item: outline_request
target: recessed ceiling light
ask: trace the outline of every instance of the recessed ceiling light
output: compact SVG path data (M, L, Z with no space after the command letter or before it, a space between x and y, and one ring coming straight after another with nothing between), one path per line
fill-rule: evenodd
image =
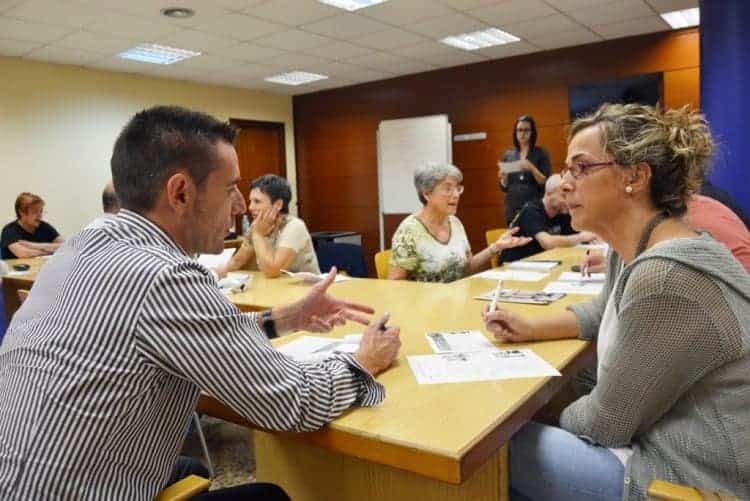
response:
M165 65L172 64L179 61L200 55L201 53L188 50L148 43L146 44L141 44L118 54L117 57L155 64L161 64Z
M293 85L293 86L305 84L316 81L325 79L329 76L301 71L293 71L265 78L265 80L270 82L288 85Z
M448 37L441 39L442 43L465 50L475 50L520 41L520 38L496 28L489 29Z
M184 19L189 18L194 16L195 12L193 9L186 8L180 7L169 7L161 9L161 14L168 17L179 19Z
M678 29L700 25L700 9L696 7L697 8L693 8L663 13L660 16L674 29Z
M388 0L319 0L319 2L335 7L349 11L355 11L364 8L372 6L386 1Z

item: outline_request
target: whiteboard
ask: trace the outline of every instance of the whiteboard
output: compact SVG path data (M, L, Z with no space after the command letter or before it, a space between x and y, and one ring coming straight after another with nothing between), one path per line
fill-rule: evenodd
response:
M430 162L452 163L451 125L448 121L448 116L444 114L420 117L381 121L377 132L380 232L381 250L384 244L383 223L383 214L401 214L414 212L421 207L413 181L414 172L416 168Z

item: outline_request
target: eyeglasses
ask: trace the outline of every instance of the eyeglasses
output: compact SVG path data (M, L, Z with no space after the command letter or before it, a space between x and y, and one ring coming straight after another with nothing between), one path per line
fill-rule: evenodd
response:
M569 173L575 179L579 178L586 173L590 171L591 168L610 166L615 165L615 161L610 161L606 162L585 163L583 162L575 163L565 168L561 172L561 176L565 178L565 175Z
M448 195L450 195L455 192L456 194L461 195L464 191L464 185L454 185L456 186L448 185L439 185L435 190L439 192Z

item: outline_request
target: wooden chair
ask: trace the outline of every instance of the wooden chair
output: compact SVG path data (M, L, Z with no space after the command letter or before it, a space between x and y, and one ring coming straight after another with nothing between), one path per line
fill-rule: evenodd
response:
M487 230L485 234L487 243L488 246L498 240L508 229L502 228L493 229ZM492 256L491 261L491 267L494 268L499 265L499 261L497 256Z
M156 501L185 501L209 489L212 481L196 475L191 475L167 487L156 497ZM213 469L203 433L201 429L198 414L194 413L193 415L203 450L209 465L209 470L212 477L213 475ZM22 304L27 298L29 294L29 290L20 289L16 291Z
M375 254L374 258L377 276L378 279L385 279L388 277L389 267L389 263L391 255L391 250L387 249L379 252Z
M653 480L648 488L648 497L654 499L664 501L741 501L740 499L726 493L705 491L694 487L690 487L661 480Z

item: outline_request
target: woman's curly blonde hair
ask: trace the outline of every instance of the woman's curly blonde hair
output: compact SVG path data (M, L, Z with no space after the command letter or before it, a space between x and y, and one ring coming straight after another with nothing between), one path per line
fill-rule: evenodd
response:
M570 128L568 138L569 142L580 130L595 126L601 131L604 148L619 166L628 166L644 163L648 164L652 171L650 192L652 200L656 207L677 217L686 213L688 199L697 192L704 179L708 161L714 149L714 141L705 117L688 106L663 112L651 106L636 104L604 104L594 114L574 120Z

